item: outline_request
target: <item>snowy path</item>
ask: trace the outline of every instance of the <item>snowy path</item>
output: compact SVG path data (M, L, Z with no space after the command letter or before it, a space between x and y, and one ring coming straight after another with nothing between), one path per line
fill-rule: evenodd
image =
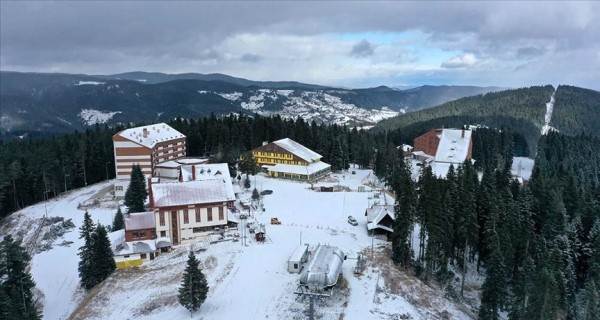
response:
M546 104L546 111L544 119L544 125L542 128L541 133L542 135L546 135L549 131L553 130L557 130L556 129L550 126L553 110L555 101L555 97L556 89L555 89L551 96L549 101Z

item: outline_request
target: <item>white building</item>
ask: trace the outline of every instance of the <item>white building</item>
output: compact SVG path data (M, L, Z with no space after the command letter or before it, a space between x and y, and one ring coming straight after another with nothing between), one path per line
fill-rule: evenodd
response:
M230 174L226 163L212 164L181 165L181 174L178 180L154 178L149 189L150 206L154 210L156 223L156 231L159 238L169 238L173 245L193 241L207 236L207 232L213 231L217 227L221 228L228 225L229 209L234 207L235 196Z
M133 165L139 165L146 178L151 177L154 171L155 165L161 162L185 157L186 153L186 136L164 123L159 123L151 125L126 129L115 134L112 138L113 142L115 165L116 178L115 189L115 196L119 197L123 197L128 186L131 172Z

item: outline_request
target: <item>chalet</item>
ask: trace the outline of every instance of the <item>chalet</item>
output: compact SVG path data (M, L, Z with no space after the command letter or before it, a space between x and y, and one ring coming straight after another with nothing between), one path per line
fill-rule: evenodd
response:
M261 146L252 150L253 156L257 164L267 171L270 176L275 177L299 180L314 181L328 174L331 170L331 165L321 161L321 155L288 138L284 138L270 143L265 143Z
M178 180L154 178L150 183L149 193L150 205L154 212L156 223L156 232L160 238L168 238L172 244L176 245L206 237L207 233L217 228L228 225L229 209L234 207L235 196L229 171L226 162L216 164L204 164L182 165L180 169L180 176Z
M367 218L367 230L373 235L384 235L387 237L389 237L393 231L393 225L395 218L395 213L393 205L386 205L374 204L374 205L366 209L365 214Z
M163 238L157 238L156 233L155 217L153 212L143 212L141 213L133 213L128 215L124 218L125 222L125 229L117 231L115 238L112 242L113 244L113 254L118 269L133 267L142 265L145 260L152 260L162 252L168 251L171 245L170 240Z
M132 167L134 165L139 165L146 177L151 177L157 164L166 161L182 158L186 156L186 136L164 123L159 123L151 125L127 129L117 133L112 136L114 152L115 171L117 180L115 184L115 196L119 197L123 197L128 186Z
M446 177L450 166L458 167L467 160L471 160L472 154L472 131L465 129L433 129L414 139L414 149L412 153L414 159L416 157L423 159L423 166L430 165L435 176Z

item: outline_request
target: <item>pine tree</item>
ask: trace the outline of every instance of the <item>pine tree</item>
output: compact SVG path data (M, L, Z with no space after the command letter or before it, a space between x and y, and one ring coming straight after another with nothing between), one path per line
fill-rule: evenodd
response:
M255 187L252 192L252 199L254 200L258 200L260 197L260 195L257 189Z
M251 182L247 174L246 177L244 181L244 188L249 189L251 186Z
M81 286L86 289L91 289L96 283L93 273L93 268L94 264L93 257L92 238L95 228L94 223L92 222L90 214L86 211L84 215L84 220L82 225L80 228L80 234L79 238L84 240L84 244L79 249L79 254L80 260L78 264L78 270Z
M253 152L247 152L245 153L244 153L239 162L239 168L242 173L246 174L247 179L249 175L255 175L258 171L258 167L255 159L252 153Z
M111 231L115 231L124 229L125 227L124 218L121 210L119 206L118 209L114 217L112 225Z
M576 310L576 320L595 320L600 314L600 287L596 285L595 280L591 280L586 282L585 286L580 292L577 301Z
M30 260L29 256L25 250L20 244L20 242L14 241L10 235L7 235L0 244L0 256L4 260L2 264L0 290L5 297L0 296L1 299L8 300L10 307L6 313L10 315L8 318L28 320L36 320L41 318L33 300L33 294L32 290L35 286L32 276L27 270L27 266Z
M197 311L205 300L209 289L206 278L199 267L199 262L192 251L190 251L187 262L187 266L184 272L182 281L178 296L180 304L191 312Z
M126 192L125 197L125 204L128 208L128 213L142 212L145 210L144 203L148 195L146 189L145 178L139 165L133 165L131 174L130 179L130 183Z
M105 280L116 268L110 241L107 234L105 227L100 224L98 224L92 236L92 256L93 266L92 271L94 282L93 286Z

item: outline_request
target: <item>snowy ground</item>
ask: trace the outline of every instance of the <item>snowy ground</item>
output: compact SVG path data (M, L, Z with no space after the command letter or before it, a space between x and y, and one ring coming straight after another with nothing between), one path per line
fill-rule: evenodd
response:
M423 283L392 265L386 252L388 248L384 241L374 240L367 235L364 209L375 200L370 188L376 182L369 170L355 170L356 174L347 173L334 175L318 185L338 186L343 192L319 192L311 190L309 184L258 176L251 179L253 185L262 190L271 189L274 193L263 197L265 212L259 211L252 218L265 224L273 217L278 217L282 225L266 225L267 241L261 245L250 238L246 247L240 242L226 242L210 245L207 250L197 254L201 261L210 286L209 296L199 312L193 315L193 319L305 319L306 302L298 299L293 293L297 286L298 274L288 274L286 267L287 258L301 242L316 245L320 243L339 246L349 258L343 265L343 280L330 299L317 303L317 314L322 319L471 319L470 312L465 306L455 304L444 298L441 290ZM76 249L81 245L76 228L63 237L74 243L69 246L58 246L34 256L32 270L36 283L44 294L44 319L64 319L73 311L72 319L178 319L190 317L189 313L176 302L177 291L189 247L181 246L171 253L162 255L138 269L118 271L84 298L84 294L78 289ZM48 204L49 215L70 217L78 228L84 212L78 208L79 203L94 203L88 200L109 184L104 183L79 190ZM371 244L376 248L373 257L363 275L355 276L353 271L358 253L370 253ZM105 206L89 206L94 219L106 224L111 221L114 210ZM45 212L43 204L24 209L15 215L39 217ZM346 221L348 215L353 215L359 221L359 226L351 226ZM359 186L363 186L367 192L358 192Z

